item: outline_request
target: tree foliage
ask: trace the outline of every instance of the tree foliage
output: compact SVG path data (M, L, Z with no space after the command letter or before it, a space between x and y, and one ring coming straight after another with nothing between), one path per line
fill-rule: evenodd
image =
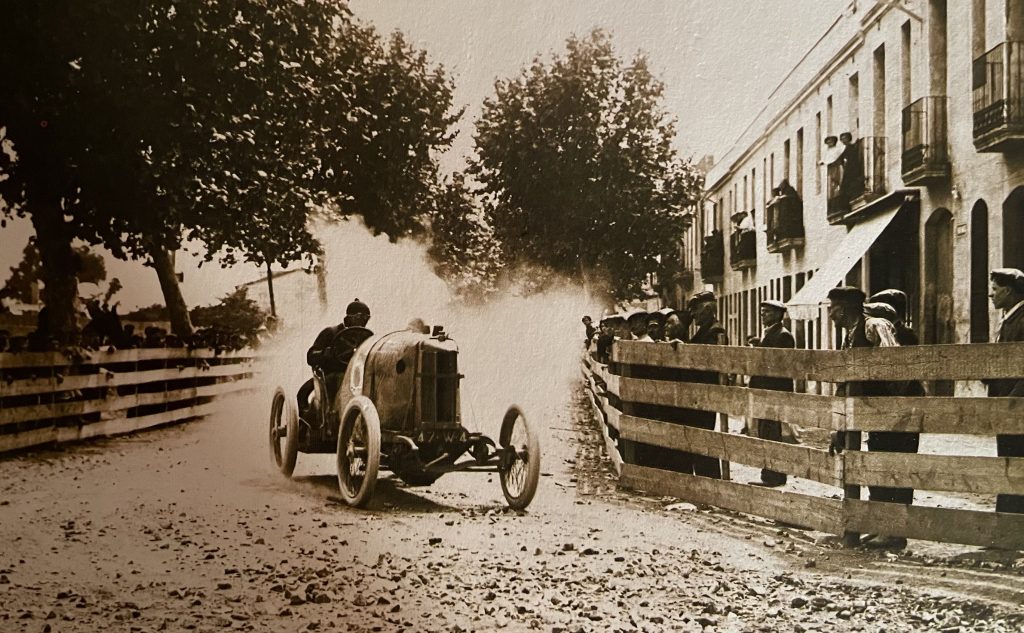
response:
M266 4L263 0L157 0L150 2L112 0L28 2L5 12L5 42L0 54L0 213L31 216L52 273L47 286L64 296L58 272L68 261L72 238L103 244L118 257L148 260L155 266L173 319L187 317L168 254L188 238L203 241L207 258L229 266L240 260L283 265L318 252L319 246L309 230L310 212L321 207L339 215L363 214L369 226L397 238L421 229L436 179L436 152L450 145L453 121L451 80L397 34L386 42L371 28L355 23L343 1L323 0Z
M23 251L22 258L18 265L10 268L11 273L0 293L0 298L9 298L26 303L34 302L33 287L42 281L42 261L35 237L30 237ZM75 275L79 283L88 283L99 284L107 279L106 265L102 257L93 251L88 246L80 245L73 248L74 258L74 269L65 272ZM120 281L114 278L109 288L113 289L111 296L121 288Z
M569 38L565 52L546 61L537 59L516 77L496 82L496 93L486 100L474 134L476 153L469 171L480 184L489 222L502 246L505 260L509 266L538 268L579 281L591 275L599 275L619 298L634 295L647 272L656 272L675 252L688 204L698 197L701 184L698 172L674 150L675 122L662 105L663 84L651 74L644 56L638 53L628 64L615 55L609 35L596 30L586 38Z
M457 295L471 301L479 301L496 291L500 272L500 248L476 201L466 184L463 174L455 173L441 187L430 216L430 231L431 241L428 253L439 276L447 281Z
M248 298L246 288L239 288L221 298L218 303L210 306L201 306L192 309L191 316L195 324L200 327L207 327L241 334L247 338L251 338L259 328L265 325L268 314L253 300Z

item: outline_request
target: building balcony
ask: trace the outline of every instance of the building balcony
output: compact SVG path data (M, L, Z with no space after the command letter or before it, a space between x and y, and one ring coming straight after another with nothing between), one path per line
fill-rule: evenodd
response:
M756 233L754 229L735 229L730 236L730 265L733 270L738 270L756 267Z
M948 98L940 96L929 96L917 100L904 109L902 115L902 149L901 170L904 183L908 185L916 185L950 178L950 165L948 147L947 124Z
M847 147L840 159L828 166L827 219L832 224L846 223L855 218L860 210L887 192L885 173L886 151L886 137L864 137Z
M772 199L766 208L767 234L767 251L775 253L802 246L804 242L803 203L794 190L791 194L780 195Z
M1018 146L1024 141L1024 42L1008 41L998 45L974 61L972 73L973 127L974 146L980 152L1003 152Z
M715 230L712 234L704 237L701 252L701 275L704 281L711 283L720 282L724 275L724 239L721 231Z

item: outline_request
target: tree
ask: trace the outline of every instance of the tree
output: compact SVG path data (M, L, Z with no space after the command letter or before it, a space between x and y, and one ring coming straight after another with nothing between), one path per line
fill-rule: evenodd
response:
M517 77L497 82L495 95L486 99L474 135L476 154L468 171L480 184L489 222L502 246L505 263L514 268L537 268L578 281L590 276L602 277L617 299L635 295L647 272L657 272L673 255L684 225L685 207L699 196L701 181L698 172L671 147L676 135L675 121L662 106L663 84L651 74L641 53L626 64L615 55L610 37L598 29L585 39L569 38L565 53L546 62L538 58Z
M156 269L176 333L185 337L192 328L174 272L171 254L187 237L204 241L208 258L229 266L240 259L267 266L315 256L320 250L307 226L312 209L327 208L340 215L363 214L369 226L395 237L419 230L436 169L434 153L451 142L451 85L444 73L396 34L386 46L372 29L354 23L344 3L328 0L267 4L261 1L161 0L150 3L56 0L13 11L6 31L12 34L0 57L0 125L6 126L5 152L0 156L0 195L6 202L5 212L31 215L40 243L55 315L65 313L59 272L71 260L67 250L74 236L105 245L118 257L145 259Z
M22 259L17 266L10 268L11 274L4 286L0 291L0 298L11 298L26 303L31 303L35 301L34 295L37 284L43 280L43 266L36 238L30 237L23 251ZM87 246L80 245L72 248L72 268L64 273L69 273L80 283L89 283L98 284L107 278L106 266L102 257L94 252ZM121 288L120 281L115 278L111 282L111 296Z
M438 276L447 281L456 293L466 299L479 301L496 291L500 268L500 247L476 202L466 185L464 175L456 173L441 186L430 215L430 234L431 242L428 252Z
M211 306L197 307L191 311L191 317L197 326L208 327L240 334L251 340L259 328L265 325L268 314L253 300L248 298L246 288L239 288L221 298L217 304Z

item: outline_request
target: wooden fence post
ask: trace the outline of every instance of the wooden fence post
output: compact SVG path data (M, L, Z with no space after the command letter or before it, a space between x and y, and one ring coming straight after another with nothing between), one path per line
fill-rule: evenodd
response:
M841 458L844 499L852 499L859 500L861 496L861 486L857 484L846 484L847 475L846 462L849 451L859 451L861 447L862 435L860 431L845 430L852 426L853 408L851 399L847 397L844 401L844 426L843 454ZM860 542L860 532L844 531L843 536L843 546L848 547L857 547ZM847 525L846 504L843 504L843 525Z

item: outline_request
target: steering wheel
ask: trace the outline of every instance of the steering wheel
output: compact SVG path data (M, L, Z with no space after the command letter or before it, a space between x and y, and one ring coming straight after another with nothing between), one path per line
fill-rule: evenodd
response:
M347 363L350 359L360 344L373 335L372 331L365 327L351 326L341 331L338 335L332 347L332 354L334 358L342 362Z

